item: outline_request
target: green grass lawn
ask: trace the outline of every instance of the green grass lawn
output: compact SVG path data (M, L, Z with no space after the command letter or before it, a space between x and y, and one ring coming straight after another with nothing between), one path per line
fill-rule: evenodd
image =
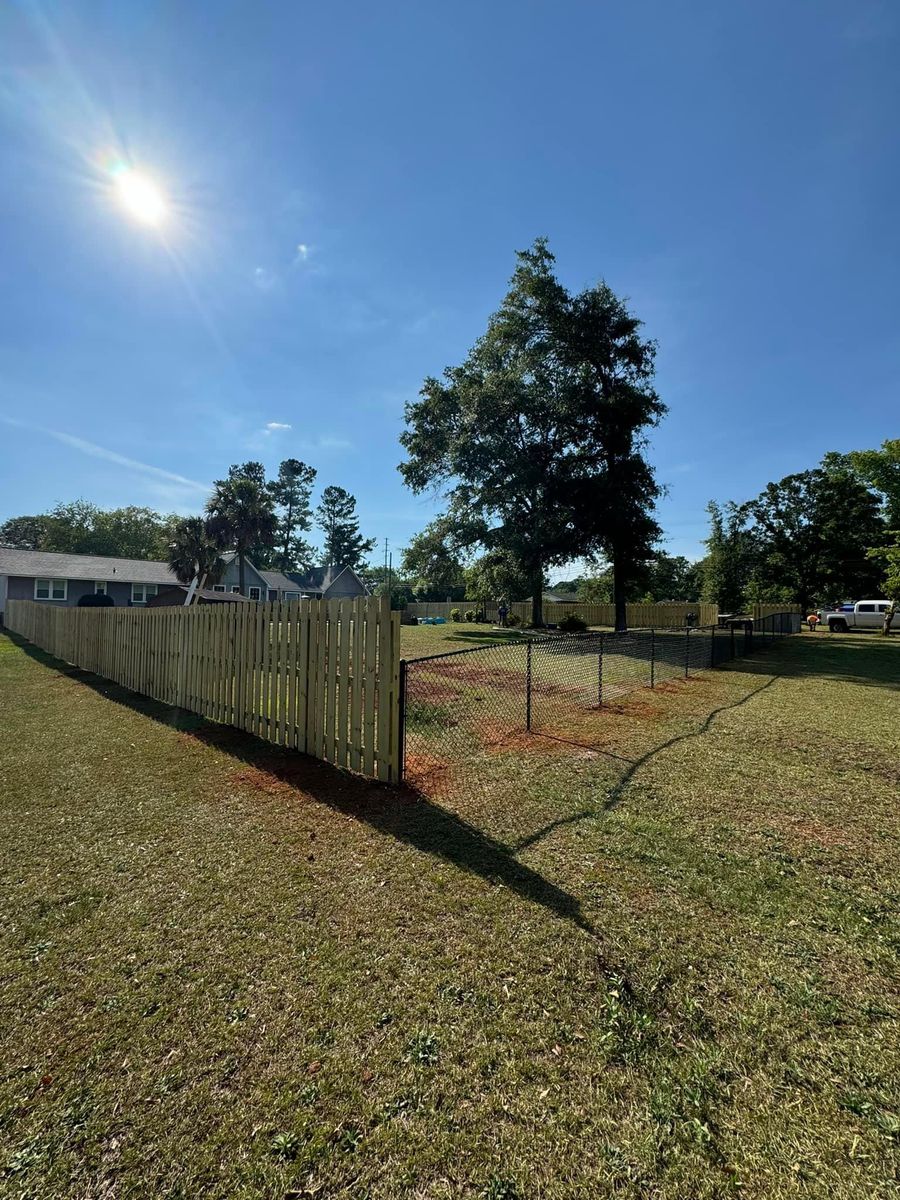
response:
M546 771L515 770L521 757L497 755L484 779L441 803L382 788L126 693L0 637L0 897L0 1196L52 1200L340 1197L535 1200L895 1197L900 1171L900 929L900 638L799 636L734 667L630 696L591 718L594 750L546 746ZM437 638L447 626L406 632Z
M401 626L401 653L404 658L414 658L434 654L439 654L486 644L491 644L499 640L519 640L521 635L512 631L505 633L488 624L460 623L449 622L444 625L433 625Z

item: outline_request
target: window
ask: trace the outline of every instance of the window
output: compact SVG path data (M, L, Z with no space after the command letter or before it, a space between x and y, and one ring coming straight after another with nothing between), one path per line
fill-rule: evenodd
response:
M234 594L241 594L240 591L240 587L236 585L235 585L231 587L231 593Z
M50 600L65 601L67 597L67 579L35 579L34 596L35 600Z
M95 584L95 594L102 595L107 595L107 586L108 586L106 581L96 581Z
M271 603L271 601L277 601L277 590L269 588L268 591L268 599Z
M227 590L224 584L213 584L213 591L223 593Z
M861 612L874 613L876 610L876 606L873 604L858 604L858 611Z
M285 592L285 599L290 600L300 600L300 593L295 591Z
M884 603L879 603L876 610L880 613L885 613L888 609L888 604Z
M249 589L249 597L251 600L260 601L261 588L257 586L251 586Z
M152 597L156 595L158 590L157 585L151 584L132 583L131 598L132 605L144 605Z

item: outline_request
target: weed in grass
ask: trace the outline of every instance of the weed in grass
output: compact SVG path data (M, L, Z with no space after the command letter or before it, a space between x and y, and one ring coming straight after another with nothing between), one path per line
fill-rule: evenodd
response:
M406 1048L406 1061L426 1066L431 1066L437 1063L439 1056L439 1043L435 1034L426 1030L420 1030L409 1041Z

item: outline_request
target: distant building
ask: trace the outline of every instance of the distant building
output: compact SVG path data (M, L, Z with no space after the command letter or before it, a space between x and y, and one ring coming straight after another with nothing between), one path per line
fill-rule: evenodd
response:
M101 593L110 596L115 607L146 606L161 593L182 586L167 563L110 557L7 548L0 548L0 621L7 599L27 599L60 606L76 606L83 595ZM256 601L297 600L302 597L332 599L365 596L368 590L353 568L315 568L305 574L258 570L249 559L245 559L245 599ZM240 596L239 567L236 553L225 555L226 567L221 581L204 589L211 594Z

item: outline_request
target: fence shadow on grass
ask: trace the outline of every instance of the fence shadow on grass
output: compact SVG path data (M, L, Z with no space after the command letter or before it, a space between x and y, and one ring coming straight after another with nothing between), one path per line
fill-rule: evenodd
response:
M190 711L173 708L94 674L65 664L17 635L6 632L7 637L33 659L81 683L104 698L192 737L237 759L272 780L354 818L426 854L449 861L462 870L501 885L594 935L595 931L584 916L579 900L516 859L514 850L409 787L389 787L340 770L308 756L280 748L233 727L210 722Z

